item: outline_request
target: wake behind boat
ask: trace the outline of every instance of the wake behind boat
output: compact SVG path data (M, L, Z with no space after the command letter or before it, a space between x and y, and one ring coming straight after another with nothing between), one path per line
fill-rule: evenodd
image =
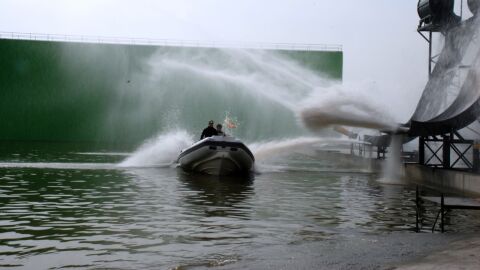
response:
M180 154L177 160L181 167L187 171L193 171L213 175L222 175L245 174L249 172L252 168L254 163L254 156L245 144L236 138L229 136L212 136L204 139L183 150Z

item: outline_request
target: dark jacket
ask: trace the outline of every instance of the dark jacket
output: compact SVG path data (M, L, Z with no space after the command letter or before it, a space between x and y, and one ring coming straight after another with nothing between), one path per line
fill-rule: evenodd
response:
M214 127L210 127L210 126L206 128L202 132L200 140L204 138L213 136L218 135L217 131Z

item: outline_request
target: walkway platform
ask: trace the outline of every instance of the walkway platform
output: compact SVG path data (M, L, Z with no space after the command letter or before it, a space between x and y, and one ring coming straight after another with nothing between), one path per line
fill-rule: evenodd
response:
M417 184L415 204L416 202L416 231L419 232L422 224L421 211L422 207L424 201L428 201L441 206L436 216L434 223L432 227L432 232L434 232L437 221L440 216L440 224L441 232L444 233L445 216L449 210L457 209L476 210L480 210L480 198L456 197L450 196L446 197L442 192L440 196L420 196L419 188Z

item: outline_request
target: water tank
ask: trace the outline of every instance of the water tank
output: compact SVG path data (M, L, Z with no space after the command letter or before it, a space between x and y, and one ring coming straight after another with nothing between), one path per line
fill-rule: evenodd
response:
M419 0L417 10L421 20L426 24L440 24L444 22L447 22L453 13L454 5L454 0Z
M478 12L480 5L480 0L468 0L468 5L469 9L473 14L477 15L478 13Z

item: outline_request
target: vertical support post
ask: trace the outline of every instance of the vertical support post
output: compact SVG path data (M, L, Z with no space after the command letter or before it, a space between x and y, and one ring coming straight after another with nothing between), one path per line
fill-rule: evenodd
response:
M463 20L463 0L461 0L460 3L461 3L460 6L460 19Z
M443 138L443 150L442 148L443 156L442 154L443 158L442 164L444 169L449 169L450 167L450 157L451 139L451 135L445 135Z
M441 232L444 233L444 195L442 192L441 197L441 210L440 208L441 214Z
M417 184L416 189L416 197L415 201L416 205L416 231L418 234L419 230L419 189Z
M473 168L472 168L474 172L479 172L480 170L480 156L479 145L477 140L476 139L473 143Z
M425 138L422 136L420 136L419 139L419 164L421 165L425 165Z

